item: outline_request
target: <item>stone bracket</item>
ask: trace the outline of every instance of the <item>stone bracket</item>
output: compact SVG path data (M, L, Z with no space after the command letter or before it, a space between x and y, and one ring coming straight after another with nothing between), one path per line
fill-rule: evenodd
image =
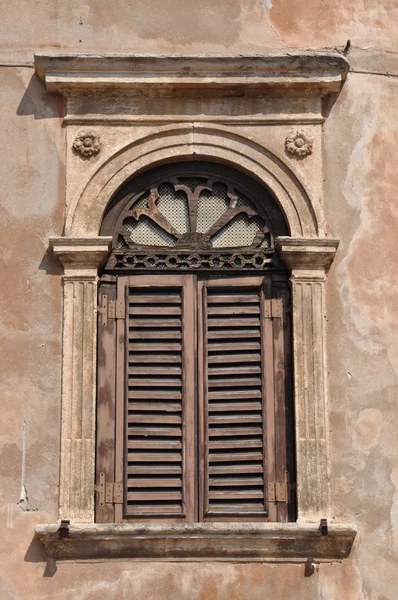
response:
M119 559L171 561L176 560L254 562L275 561L304 562L308 560L319 562L345 559L349 556L357 531L352 525L330 524L327 537L323 535L318 524L286 523L282 524L266 523L261 524L251 523L134 524L70 524L68 538L60 538L58 531L59 525L38 525L35 530L37 539L45 546L49 557L56 559L68 559L75 560L111 558Z

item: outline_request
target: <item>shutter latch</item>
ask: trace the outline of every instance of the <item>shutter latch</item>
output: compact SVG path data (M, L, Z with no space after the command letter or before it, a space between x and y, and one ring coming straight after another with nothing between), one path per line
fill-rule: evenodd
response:
M99 484L95 486L95 490L99 495L99 505L102 506L106 504L123 504L123 483L106 483L105 477L105 473L101 471L100 476Z
M289 503L290 491L291 487L289 483L289 475L288 471L285 471L284 478L284 482L268 482L268 502L278 503Z

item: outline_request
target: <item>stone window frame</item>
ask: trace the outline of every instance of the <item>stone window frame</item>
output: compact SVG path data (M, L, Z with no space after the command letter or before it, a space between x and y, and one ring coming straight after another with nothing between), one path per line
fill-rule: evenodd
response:
M326 372L325 287L327 273L338 247L338 241L324 236L323 207L310 193L291 164L252 136L247 138L230 127L202 121L158 126L119 149L90 175L82 192L76 196L66 211L65 236L50 239L50 247L64 266L61 445L59 517L72 523L60 533L58 524L36 526L36 534L53 558L89 558L118 557L166 560L334 560L348 557L356 532L352 525L330 523L331 511L328 447L328 406ZM293 315L293 355L298 519L296 523L270 523L130 524L94 524L96 374L96 327L98 271L108 258L112 238L98 236L103 216L110 200L123 184L142 171L171 160L208 160L236 166L262 183L279 202L288 224L290 236L276 238L276 247L291 276ZM274 92L288 89L292 94L306 90L319 96L339 90L348 70L348 63L341 55L302 52L296 54L261 57L163 57L35 55L36 72L44 80L48 90L74 96L110 87L120 89L157 85L173 87L184 94L185 89L195 88L240 86L245 89L254 85ZM327 526L320 527L321 519L328 519ZM132 63L140 76L131 73Z

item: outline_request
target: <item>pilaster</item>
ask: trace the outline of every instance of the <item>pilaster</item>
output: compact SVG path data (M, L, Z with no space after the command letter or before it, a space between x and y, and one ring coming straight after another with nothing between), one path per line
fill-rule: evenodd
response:
M60 485L59 507L60 517L81 522L94 522L94 487L95 429L96 373L96 326L98 269L105 261L109 254L111 238L51 238L50 243L54 253L64 266L64 279L62 382L62 404Z
M324 517L330 517L330 491L328 449L328 416L325 329L326 320L325 307L325 288L326 274L338 247L338 241L330 239L286 238L277 239L277 246L282 260L291 270L291 281L293 312L293 345L296 447L298 511L298 520L306 522L317 521Z

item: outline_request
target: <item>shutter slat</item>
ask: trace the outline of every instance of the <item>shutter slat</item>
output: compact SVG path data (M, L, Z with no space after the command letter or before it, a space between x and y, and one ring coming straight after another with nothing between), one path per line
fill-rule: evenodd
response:
M165 315L181 315L181 307L177 305L175 306L166 306L168 305L160 306L149 306L144 304L142 305L134 306L130 306L128 310L128 314L132 316L143 315L154 315L158 316Z
M260 315L260 307L256 305L252 306L242 306L232 304L224 306L210 306L208 309L208 316L217 315Z
M186 350L183 344L187 302L184 298L184 285L179 275L173 280L180 283L166 287L145 285L145 289L133 286L128 288L127 316L126 365L128 378L126 395L127 409L125 445L127 449L126 483L127 515L136 517L149 516L162 518L184 516L183 504L185 491L183 422L184 418L184 358Z
M155 304L181 304L181 297L177 295L173 294L168 295L165 293L160 296L156 293L150 294L136 294L133 292L129 297L129 306L137 304L146 304L150 303Z
M161 464L165 464L170 462L174 463L175 462L182 463L182 457L181 453L175 453L169 454L158 452L160 453L150 453L130 451L127 456L128 462L136 462L140 463L147 462L152 462Z
M161 478L140 478L136 477L133 479L129 480L129 489L141 489L157 487L160 488L166 487L167 488L182 488L182 479Z
M253 288L237 287L236 291L222 292L209 281L204 294L204 353L206 380L206 392L205 437L206 441L205 476L205 514L215 519L219 516L237 516L266 515L265 508L263 416L262 366L263 362L261 336L261 287Z
M170 343L168 344L164 343L160 344L156 343L140 343L136 342L138 343L133 343L128 346L129 351L146 352L146 351L150 352L169 351L181 351L182 348L181 343Z
M254 353L252 354L230 354L232 355L221 353L218 355L209 353L208 360L209 365L217 363L225 364L226 363L253 363L251 362L259 363L259 355Z

